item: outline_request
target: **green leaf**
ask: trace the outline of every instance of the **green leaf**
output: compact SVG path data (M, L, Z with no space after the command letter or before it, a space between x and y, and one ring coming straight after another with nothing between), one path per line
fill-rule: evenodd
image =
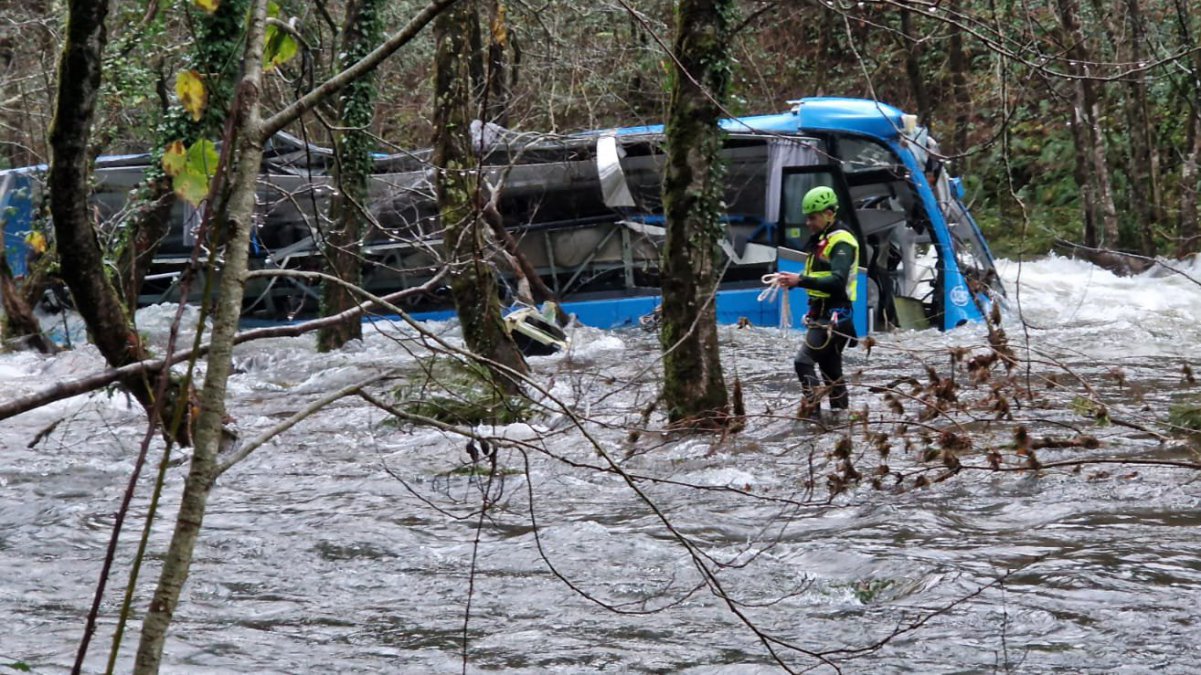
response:
M199 204L208 194L212 176L216 173L219 157L214 143L206 139L200 139L187 149L181 169L173 178L173 189L178 196L194 206Z
M10 664L5 664L6 667L17 671L24 672L32 672L32 668L27 664L20 661L9 663Z
M299 46L297 42L288 32L273 24L269 24L266 29L264 52L264 69L268 71L294 58L299 52Z
M187 171L174 177L173 182L174 191L179 197L195 207L208 195L209 183L208 177Z
M194 173L209 178L215 175L219 158L215 143L206 139L200 139L187 149L185 172Z

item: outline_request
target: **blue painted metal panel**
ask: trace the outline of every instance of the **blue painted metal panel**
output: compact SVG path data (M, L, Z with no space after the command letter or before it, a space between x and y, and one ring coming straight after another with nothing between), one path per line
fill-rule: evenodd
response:
M581 301L563 302L562 310L575 316L582 325L608 329L639 326L641 318L652 313L662 300L658 293L638 296ZM720 291L717 296L717 319L720 324L735 324L744 318L757 326L774 327L778 325L780 302L758 302L761 287ZM453 310L413 313L412 318L422 321L447 320L456 318Z
M943 330L949 330L969 322L982 322L984 318L972 300L972 296L956 261L953 244L945 217L936 200L934 191L928 183L923 170L912 153L896 143L888 143L911 172L911 178L918 189L914 191L920 198L933 227L931 228L939 249L940 271L943 276Z
M817 131L835 131L861 134L887 141L898 137L902 122L900 110L890 105L864 99L833 97L812 97L801 100L796 113L791 112L720 120L723 130L734 133L741 132L747 133L764 132L799 134ZM650 125L601 131L588 132L583 135L597 135L601 133L615 133L619 135L663 134L664 125Z
M24 238L32 230L33 214L32 182L25 171L11 171L0 174L0 218L4 223L4 251L13 274L18 277L25 275L27 271L28 248Z
M805 98L800 102L798 111L799 128L808 131L834 131L856 133L870 136L883 140L890 140L898 137L902 122L902 111L892 106L871 100L835 97Z
M660 300L658 295L599 300L568 302L563 304L564 311L570 314L575 314L578 320L585 325L603 328L616 328L638 326L640 317L652 313Z

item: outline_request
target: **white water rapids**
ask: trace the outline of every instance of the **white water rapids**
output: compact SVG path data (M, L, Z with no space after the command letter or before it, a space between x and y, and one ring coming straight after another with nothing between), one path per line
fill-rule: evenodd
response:
M915 400L903 399L910 425L901 425L876 388L910 377L925 384L928 366L947 377L952 347L986 354L984 327L880 335L869 357L862 348L847 351L853 409L868 408L869 432L890 434L890 474L876 490L869 481L883 460L860 424L851 431L853 459L864 480L833 497L827 489L840 432L818 433L791 420L799 395L791 363L800 335L761 328L721 327L724 367L742 380L749 427L730 438L664 436L658 411L633 443L627 438L655 393L656 337L637 331L574 330L571 353L530 359L547 410L520 424L474 431L500 439L496 480L452 473L468 463L462 435L399 424L358 398L343 399L261 448L218 481L166 651L165 672L462 672L476 672L778 672L768 646L792 669L834 670L796 648L827 655L844 672L1201 672L1201 484L1194 469L1109 464L1028 472L990 472L983 451L1000 447L1007 469L1022 465L1009 446L1018 423L1034 437L1096 438L1101 446L1039 449L1040 462L1112 457L1197 462L1197 445L1166 429L1169 407L1201 392L1184 380L1184 365L1201 372L1201 285L1163 269L1125 279L1078 261L1052 258L1000 267L1010 296L1003 324L1033 395L1010 398L1014 422L980 409L930 419L924 440ZM70 669L145 422L120 392L102 392L55 403L0 423L0 668L18 661L47 674ZM336 354L318 355L311 336L239 346L229 409L244 438L254 437L322 395L391 366L412 371L427 351L410 327L366 325L364 342ZM156 440L124 530L85 672L103 670L162 448ZM50 358L24 352L0 355L4 399L103 368L95 349L83 346ZM129 671L140 624L171 529L186 468L182 460L171 467L117 671ZM974 448L960 452L964 472L916 489L916 476L939 477L944 463L922 455L941 430L971 430ZM140 312L139 325L161 348L174 308ZM959 367L960 400L983 400L989 384L974 386ZM1104 401L1113 425L1089 417L1089 398ZM640 493L600 458L589 436L621 466ZM494 502L482 524L477 514L486 489ZM453 322L427 327L455 342ZM1201 280L1201 262L1180 270Z

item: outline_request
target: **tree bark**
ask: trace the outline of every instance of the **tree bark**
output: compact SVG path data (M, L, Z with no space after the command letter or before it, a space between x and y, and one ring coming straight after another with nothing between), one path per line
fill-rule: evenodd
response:
M1145 73L1137 72L1128 76L1123 82L1122 111L1124 116L1128 151L1123 154L1127 177L1127 191L1131 209L1139 221L1134 234L1136 241L1123 242L1149 255L1154 255L1154 229L1159 221L1158 190L1158 175L1154 170L1152 121L1147 100ZM1138 0L1125 0L1125 23L1116 15L1117 7L1108 9L1098 0L1092 0L1094 11L1104 24L1110 42L1114 47L1113 61L1136 64L1143 59L1143 33ZM1114 239L1110 245L1116 247L1118 242Z
M436 42L434 124L436 131L433 158L437 196L443 229L446 253L451 272L450 284L465 343L470 351L488 360L495 383L509 391L517 391L517 383L506 369L521 373L528 373L528 367L510 335L504 330L495 274L489 258L478 199L480 175L471 148L470 127L470 51L468 43L471 23L478 22L474 4L463 1L436 18L434 30Z
M1189 97L1185 105L1191 117L1187 125L1185 158L1181 168L1181 174L1179 219L1177 223L1177 255L1182 257L1201 251L1201 228L1198 223L1198 166L1201 161L1201 52L1196 51L1196 42L1192 33L1187 0L1175 0L1176 20L1182 49L1193 52L1193 66L1187 89Z
M666 128L667 151L663 189L663 202L667 233L662 261L662 328L660 337L664 352L664 400L671 424L724 429L730 421L728 392L724 381L716 329L715 293L718 280L719 239L725 235L721 220L724 172L720 160L722 137L718 124L720 108L730 85L730 51L728 36L734 11L733 0L679 0L673 52L676 62Z
M932 130L933 121L931 113L931 105L926 84L926 78L921 67L921 59L923 51L921 44L913 34L913 12L903 7L900 11L901 33L901 39L904 44L906 73L909 81L910 87L915 99L919 119Z
M369 184L373 166L372 157L373 144L369 131L374 112L376 93L373 70L348 85L340 98L339 113L340 127L335 135L337 196L331 201L330 228L323 240L324 260L327 273L357 285L362 281L361 237L368 226ZM379 0L350 0L347 6L339 59L341 69L348 68L375 48L381 39L383 25L381 13L384 3ZM331 351L362 337L362 322L356 318L318 330L317 341L319 351ZM341 313L357 304L357 300L344 285L322 284L322 315L327 316Z
M1147 76L1145 72L1139 72L1129 83L1133 110L1128 111L1128 117L1140 136L1148 177L1148 190L1150 198L1148 209L1149 222L1143 224L1143 239L1144 253L1149 256L1156 253L1153 232L1153 227L1164 222L1166 213L1159 157L1155 140L1153 111L1149 100ZM1147 45L1146 28L1142 11L1138 0L1127 0L1127 8L1132 34L1132 62L1141 66L1147 56L1144 50Z
M516 272L525 278L531 288L531 300L536 303L541 303L547 301L558 301L557 295L547 286L528 259L520 249L520 244L506 228L501 215L496 205L499 195L499 190L484 200L481 194L481 201L485 201L482 207L482 216L497 239L501 242L512 261Z
M1082 207L1085 211L1085 246L1116 246L1118 237L1118 219L1113 197L1103 131L1100 125L1101 103L1097 83L1091 79L1088 66L1092 58L1087 48L1079 16L1078 0L1057 0L1057 8L1072 71L1077 77L1074 81L1074 106L1073 133L1077 146L1077 180L1082 192ZM1090 244L1090 222L1093 240ZM1084 166L1079 165L1083 158Z
M225 439L225 399L228 379L232 369L232 351L242 305L255 203L256 183L262 159L263 145L259 107L264 28L267 0L255 0L247 29L243 73L235 99L236 131L235 152L230 154L235 168L229 199L215 216L215 222L226 236L225 266L222 271L214 315L211 342L195 433L195 445L171 542L164 560L158 583L145 618L135 664L135 674L157 673L160 667L165 638L189 572L194 550L204 519L209 495L216 477L218 452Z
M0 338L4 339L5 347L24 346L34 349L44 354L54 353L59 349L42 331L31 304L27 298L26 288L15 280L6 255L0 248L0 305L3 311L3 322L0 326ZM0 241L3 240L3 222L0 220Z
M1176 253L1181 258L1201 251L1201 229L1198 224L1198 166L1201 161L1201 114L1194 112L1189 124L1186 137L1187 149L1185 159L1181 167L1180 210L1177 232L1178 242Z
M970 55L965 52L963 42L963 29L957 24L949 26L950 34L948 47L953 99L955 103L955 116L952 151L955 154L967 153L972 109L972 100L968 85L967 73L970 69ZM966 156L958 160L957 169L960 175L970 174L970 160Z
M489 21L490 33L487 48L485 72L484 111L484 119L506 128L509 124L509 110L511 98L510 79L510 25L507 18L507 8L503 0L489 0Z
M90 217L88 144L101 78L101 59L106 40L104 20L108 10L108 0L73 0L69 3L66 37L59 65L57 89L50 135L51 159L46 185L59 255L62 260L61 275L71 293L93 341L110 366L116 368L142 360L147 356L138 334L132 327L125 308L107 275L103 255ZM131 376L121 381L148 411L153 409L154 396L150 382L142 376ZM161 406L164 433L170 434L171 406ZM187 443L186 432L180 430L175 441Z

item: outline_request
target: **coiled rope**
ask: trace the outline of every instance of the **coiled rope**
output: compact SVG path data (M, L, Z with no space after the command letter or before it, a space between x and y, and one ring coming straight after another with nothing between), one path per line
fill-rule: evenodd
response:
M792 317L788 292L780 293L784 287L784 276L778 273L770 273L762 276L761 280L765 287L758 297L758 302L774 302L779 298L781 303L779 315L779 329L786 331L792 327Z

